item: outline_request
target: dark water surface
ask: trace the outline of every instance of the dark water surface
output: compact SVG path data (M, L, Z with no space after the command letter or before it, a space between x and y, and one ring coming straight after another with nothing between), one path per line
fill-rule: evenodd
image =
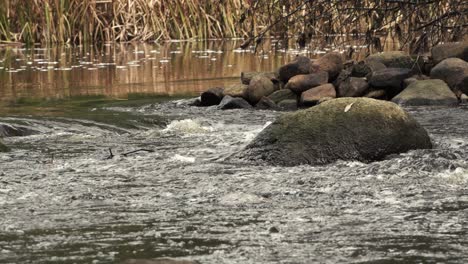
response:
M418 108L408 109L428 131L435 145L434 150L419 150L389 157L385 160L368 164L357 162L338 162L325 166L274 167L230 161L229 157L241 149L281 112L240 110L220 111L213 107L197 108L187 106L186 100L171 100L130 104L99 104L82 109L82 116L61 116L65 110L39 118L37 112L1 115L0 123L31 128L36 132L31 136L3 138L14 151L0 154L0 263L113 263L132 258L182 257L208 263L468 263L468 107L446 108ZM141 62L140 66L121 72L117 68L88 70L83 67L65 72L53 71L36 73L36 69L26 69L22 72L1 72L5 85L0 90L0 98L7 102L6 111L18 104L39 98L64 98L74 95L105 95L125 98L130 93L195 94L207 86L235 81L224 78L237 76L240 70L247 68L273 69L294 53L270 55L269 59L219 48L224 52L210 54L218 59L197 58L197 53L189 52L186 57L174 52L170 61L162 63L158 59ZM97 111L111 113L120 123L106 115L103 121L86 117ZM172 73L165 80L164 70L152 67L169 67ZM130 57L140 56L127 46L125 54ZM181 71L188 81L180 82L176 70ZM207 68L204 76L190 74ZM137 149L150 150L134 153L124 154ZM80 75L89 70L94 77ZM65 109L70 103L53 106ZM115 157L108 160L110 147ZM163 53L155 47L150 47L148 55L154 50ZM62 67L75 65L67 60ZM33 106L41 114L42 105ZM45 83L40 78L49 78L51 82Z

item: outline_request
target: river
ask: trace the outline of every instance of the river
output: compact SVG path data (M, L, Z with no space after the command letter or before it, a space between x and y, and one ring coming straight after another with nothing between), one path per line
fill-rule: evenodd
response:
M236 82L241 71L274 69L297 54L295 50L257 53L238 51L231 42L194 43L173 42L166 45L145 44L109 45L89 50L85 47L17 48L3 50L1 55L0 124L14 125L33 130L30 136L4 138L5 143L12 148L12 152L0 154L0 263L117 263L124 260L169 257L197 260L201 263L467 263L468 257L468 105L451 108L411 108L407 109L428 131L435 146L434 150L415 150L371 163L340 161L324 166L279 167L229 160L281 113L273 111L233 110L221 111L214 107L200 108L188 106L186 97L195 95L208 87Z

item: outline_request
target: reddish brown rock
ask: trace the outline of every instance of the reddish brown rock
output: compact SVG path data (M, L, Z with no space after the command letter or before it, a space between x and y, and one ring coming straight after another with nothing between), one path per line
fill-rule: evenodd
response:
M318 71L318 72L310 74L303 75L299 75L295 76L289 80L289 81L284 88L289 89L292 91L297 94L299 94L314 87L324 84L328 82L328 73L324 71Z
M335 87L331 84L327 84L321 85L313 88L306 91L301 94L300 103L305 106L308 106L315 105L323 98L336 98L336 92Z

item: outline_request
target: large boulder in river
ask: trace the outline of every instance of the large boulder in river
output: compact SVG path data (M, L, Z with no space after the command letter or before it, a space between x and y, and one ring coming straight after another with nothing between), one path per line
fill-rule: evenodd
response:
M440 79L446 82L452 90L456 90L459 85L468 75L468 62L458 58L449 58L444 60L438 64L432 69L430 73L430 77L434 79Z
M260 100L262 97L267 96L271 94L279 88L267 77L262 75L258 75L253 77L245 93L246 98L252 105L256 105Z
M388 52L383 52L370 55L370 56L365 59L366 63L372 63L376 62L384 64L386 67L393 68L406 68L411 69L414 67L415 61L411 56L401 51L386 51Z
M408 85L408 87L399 94L392 99L392 101L398 104L408 106L436 105L440 105L451 106L458 104L458 100L456 96L450 89L444 81L436 79L431 79L429 80L419 80L415 81Z
M278 71L279 79L281 82L286 83L293 77L297 75L303 74L307 74L311 71L310 70L312 63L312 62L309 57L302 56L298 56L295 60L290 63L287 64L280 67Z
M324 164L340 160L356 160L365 162L379 160L390 154L404 152L414 149L428 149L433 147L426 131L410 116L404 110L394 103L390 102L366 98L339 98L324 102L317 106L308 109L282 115L275 121L261 132L246 148L243 152L243 157L251 160L262 161L272 164L290 166L305 164Z
M286 83L285 89L289 89L297 94L300 94L305 91L317 86L324 84L328 82L328 73L325 71L317 71L319 72L309 74L301 75L297 75L291 78L287 84Z
M314 61L310 71L312 73L318 70L324 71L328 73L329 80L330 82L336 79L336 78L340 73L343 69L344 59L343 61L343 56L339 53L335 52L331 52L321 57L315 61Z
M399 93L403 90L403 81L407 78L411 76L411 70L404 68L387 68L385 69L379 70L373 73L369 80L369 84L374 88L380 89L384 89L389 97L391 98Z
M437 64L438 63L448 58L459 58L463 60L468 61L468 41L464 41L466 42L452 42L441 44L435 46L431 49L431 53L433 62Z

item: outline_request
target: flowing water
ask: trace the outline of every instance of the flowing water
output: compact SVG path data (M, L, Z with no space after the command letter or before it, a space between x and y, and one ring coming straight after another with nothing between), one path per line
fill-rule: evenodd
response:
M114 263L129 259L145 259L169 257L197 260L203 263L468 263L468 105L451 108L412 108L408 110L428 131L435 145L435 149L412 151L369 164L341 161L325 166L276 167L231 160L230 156L238 152L281 113L272 111L234 110L222 111L212 107L205 108L189 107L186 99L166 98L133 104L127 102L91 104L87 101L70 110L73 99L55 105L49 101L79 95L104 95L123 99L134 93L167 95L196 94L208 86L232 83L241 70L270 70L287 60L295 52L282 52L265 55L238 52L229 45L197 48L194 44L170 43L169 48L147 45L109 48L112 55L107 62L99 61L90 55L81 65L77 58L82 56L81 49L60 51L56 54L67 58L43 72L29 54L53 52L49 49L16 51L23 60L5 59L0 96L5 103L0 123L32 130L29 136L4 138L5 143L12 148L12 152L0 154L0 263ZM141 57L138 66L129 66L127 62ZM96 119L95 112L105 113L104 118ZM46 57L47 65L57 59ZM117 67L126 64L126 71ZM98 63L108 63L99 69Z

